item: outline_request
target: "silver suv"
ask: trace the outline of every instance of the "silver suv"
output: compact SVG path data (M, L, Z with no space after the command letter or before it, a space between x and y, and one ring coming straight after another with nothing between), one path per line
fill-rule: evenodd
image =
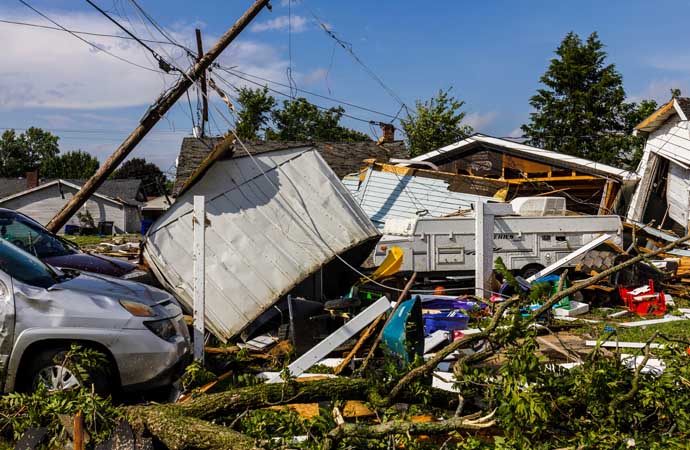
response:
M60 358L75 344L97 350L106 355L109 365L98 372L110 376L88 375L98 392L106 393L118 390L142 390L170 384L180 376L191 355L189 335L180 307L170 294L146 285L112 277L69 270L60 271L42 262L32 255L0 238L0 365L4 391L20 390L29 391L41 383L51 390L68 388L79 384L80 380Z

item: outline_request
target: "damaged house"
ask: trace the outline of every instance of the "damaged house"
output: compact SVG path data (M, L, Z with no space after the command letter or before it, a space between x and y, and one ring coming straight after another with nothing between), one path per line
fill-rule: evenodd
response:
M690 116L690 98L673 98L636 127L634 133L646 136L644 151L638 170L641 179L636 189L627 214L628 219L636 222L651 223L655 226L673 230L680 235L686 234L688 227L688 212L690 208L690 133L688 120Z
M471 208L472 203L492 199L503 201L535 195L566 198L566 210L577 213L595 215L618 214L624 212L638 179L637 174L592 161L480 134L474 134L466 139L414 158L402 164L389 164L372 161L357 173L346 176L343 182L379 229L389 218L432 217L444 217Z

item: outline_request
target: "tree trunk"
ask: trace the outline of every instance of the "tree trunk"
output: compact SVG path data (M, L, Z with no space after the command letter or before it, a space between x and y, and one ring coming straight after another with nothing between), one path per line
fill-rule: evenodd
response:
M264 384L236 389L229 391L203 395L193 398L177 406L182 414L192 417L204 419L221 417L243 412L247 410L298 402L303 403L325 400L361 400L366 399L370 388L369 382L363 379L335 378L331 379L303 382L291 381L287 383Z
M140 429L144 428L170 450L196 449L203 450L240 450L259 449L255 440L243 434L226 427L181 414L180 407L176 405L158 405L154 406L132 407L127 410L131 422L135 427Z
M486 418L481 418L473 420L468 417L454 417L444 421L434 422L416 422L396 420L374 425L367 425L351 423L344 423L332 430L324 441L322 448L326 450L330 450L337 447L338 442L345 438L378 439L393 434L426 435L444 434L459 430L478 430L493 427L496 422L492 420L491 415Z

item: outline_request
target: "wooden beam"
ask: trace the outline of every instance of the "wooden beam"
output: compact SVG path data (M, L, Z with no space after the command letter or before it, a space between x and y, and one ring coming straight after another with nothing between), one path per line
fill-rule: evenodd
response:
M205 71L200 74L200 80L202 96L202 107L201 130L201 137L203 138L205 134L205 125L208 121L208 112L207 89L206 75ZM197 63L200 61L203 55L203 46L201 34L201 30L197 28L195 31L197 46Z
M148 133L179 99L205 71L231 42L235 39L269 2L269 0L257 0L200 60L185 74L178 80L177 84L161 96L148 111L139 124L125 140L97 171L67 203L61 210L46 226L51 232L57 232L79 209L96 191L108 177L135 148Z

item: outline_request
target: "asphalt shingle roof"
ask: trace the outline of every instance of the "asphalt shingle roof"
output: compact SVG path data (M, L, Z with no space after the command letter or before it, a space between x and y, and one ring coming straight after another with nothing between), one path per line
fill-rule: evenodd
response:
M379 161L387 161L391 158L409 158L409 153L402 141L396 141L379 145L375 141L353 142L344 142L272 141L245 142L248 152L256 154L297 147L315 147L339 178L351 173L357 172L361 168L363 160L373 158ZM178 193L186 181L212 150L215 145L221 141L222 137L204 138L185 137L182 142L177 161L177 169L173 195ZM246 155L244 148L236 148L233 157L241 157Z

